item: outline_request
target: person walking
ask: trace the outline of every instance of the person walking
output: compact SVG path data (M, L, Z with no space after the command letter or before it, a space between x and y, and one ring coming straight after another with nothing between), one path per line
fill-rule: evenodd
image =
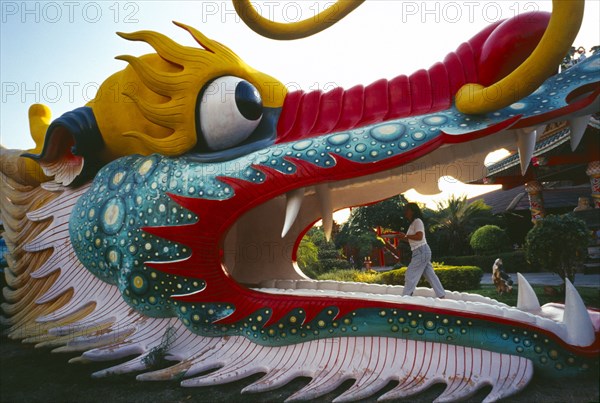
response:
M412 258L405 274L405 283L403 295L408 296L412 295L420 278L424 275L438 298L445 298L445 291L438 277L435 273L431 261L431 251L425 237L425 228L422 219L422 213L419 207L416 203L408 203L404 209L404 216L411 223L406 233L400 233L399 238L408 242L411 248L412 254Z

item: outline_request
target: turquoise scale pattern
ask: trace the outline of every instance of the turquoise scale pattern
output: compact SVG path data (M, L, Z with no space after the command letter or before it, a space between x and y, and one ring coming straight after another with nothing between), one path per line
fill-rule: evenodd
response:
M185 246L145 233L141 228L146 226L179 225L196 222L199 218L168 198L167 191L186 191L191 187L190 183L196 183L196 177L183 175L187 168L187 163L164 160L157 156L146 157L130 156L111 163L99 172L88 192L78 201L71 216L70 227L71 241L81 262L97 277L111 284L117 285L125 301L135 309L151 317L173 317L171 295L191 293L203 289L205 285L201 280L184 278L163 273L144 266L147 261L170 261L186 259L192 252Z

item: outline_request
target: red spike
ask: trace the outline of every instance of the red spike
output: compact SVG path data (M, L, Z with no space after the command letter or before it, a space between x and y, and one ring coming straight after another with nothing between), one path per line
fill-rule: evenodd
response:
M365 87L364 92L364 108L363 115L360 122L357 125L360 126L383 121L389 110L388 81L385 79L380 79Z
M421 69L410 75L409 78L411 98L412 107L411 114L415 115L419 115L427 113L431 111L432 101L432 90L428 72L423 69Z
M287 142L292 140L288 138L289 134L292 130L297 118L299 109L304 92L302 91L294 91L286 95L281 114L277 124L277 139L276 143Z
M344 93L343 88L339 87L323 94L321 98L320 108L316 123L311 132L315 135L323 134L332 132L333 129L341 117L342 111L342 105Z
M452 104L452 97L448 72L442 63L435 63L429 70L429 77L431 82L432 92L432 111L443 110L450 108Z
M364 108L364 87L361 85L357 85L344 92L343 100L342 113L339 120L334 129L334 131L341 131L350 129L356 126L356 124L362 119Z
M411 103L410 84L407 76L401 75L389 81L388 85L388 89L390 109L386 120L395 119L411 115Z

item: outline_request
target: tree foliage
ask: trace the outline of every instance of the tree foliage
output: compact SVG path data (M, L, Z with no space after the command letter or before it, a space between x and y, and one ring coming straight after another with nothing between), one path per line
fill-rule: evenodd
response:
M477 255L488 255L508 251L510 248L510 241L505 231L496 225L484 225L473 232L470 239L470 245Z
M322 227L312 227L302 239L298 249L298 262L299 266L305 274L312 278L332 270L348 269L351 265L343 257L340 249L336 248L334 242L326 240Z
M408 203L403 195L398 195L373 204L358 207L353 209L348 222L343 226L352 230L360 229L367 230L372 230L373 228L380 227L390 230L397 231L406 227L407 222L403 214L404 206Z
M469 242L470 236L473 231L483 225L488 224L494 220L491 207L487 205L480 199L468 204L466 197L458 197L452 196L446 201L438 204L438 209L431 212L430 219L432 225L430 228L431 240L434 245L433 249L437 256L444 255L467 255L471 253Z
M305 235L302 239L299 245L297 253L297 260L299 267L303 270L318 261L318 248L309 236Z
M356 251L354 259L358 264L363 261L365 257L370 255L373 248L377 248L383 245L382 241L376 235L375 228L380 227L386 230L391 230L395 231L407 228L408 224L403 215L403 209L407 202L403 195L398 195L379 202L365 206L356 207L352 211L348 221L341 227L340 231L335 240L336 245L339 247L347 246Z
M583 221L569 214L559 216L551 215L536 223L526 236L525 247L527 259L533 264L539 264L546 270L556 272L563 280L567 278L573 283L577 264L587 256L588 230Z

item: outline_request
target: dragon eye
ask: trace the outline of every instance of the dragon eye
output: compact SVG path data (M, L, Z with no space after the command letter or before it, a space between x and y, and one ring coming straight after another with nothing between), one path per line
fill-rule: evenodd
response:
M259 124L262 116L262 100L257 89L247 81L233 76L224 76L214 80L204 89L199 106L199 117L201 133L209 149L213 151L223 150L239 144L248 138Z

